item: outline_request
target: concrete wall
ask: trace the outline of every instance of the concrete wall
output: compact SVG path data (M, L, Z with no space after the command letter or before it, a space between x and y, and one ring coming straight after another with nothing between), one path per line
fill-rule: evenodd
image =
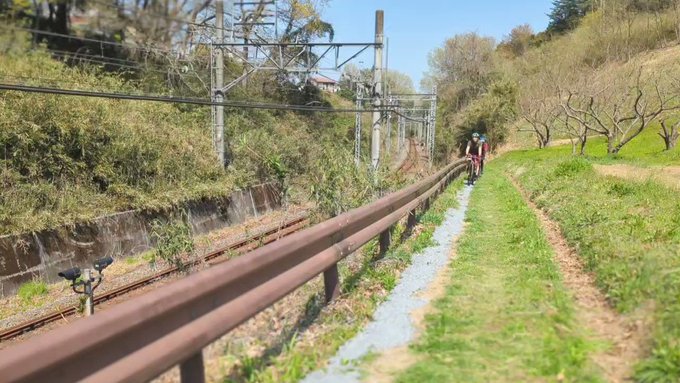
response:
M214 200L192 201L176 208L160 212L128 211L101 217L90 222L33 233L18 235L0 236L0 295L12 294L24 282L37 278L49 282L58 281L58 271L74 266L85 267L90 266L93 260L109 255L118 258L134 255L150 250L153 246L150 234L151 222L156 219L170 219L178 216L185 211L194 235L200 235L218 229L244 222L247 218L263 214L280 207L280 192L277 186L270 184L263 184L249 189L236 191L226 198Z

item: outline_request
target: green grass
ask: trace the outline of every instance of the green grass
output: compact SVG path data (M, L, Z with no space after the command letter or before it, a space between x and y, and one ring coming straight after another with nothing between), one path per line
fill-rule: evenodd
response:
M32 281L23 284L19 287L17 295L19 296L23 304L28 305L33 305L35 298L47 295L49 291L46 282Z
M605 164L610 164L621 163L642 166L659 166L680 165L680 146L666 152L662 139L656 134L660 131L657 123L642 133L625 146L622 149L618 155L608 155L606 151L607 146L605 137L599 137L589 138L586 148L586 154L589 159L598 163ZM570 156L572 149L570 144L547 149L538 157L547 158L556 158Z
M457 247L457 255L452 264L451 280L444 297L435 302L435 312L426 317L426 331L418 343L412 347L419 361L400 376L397 382L511 382L544 381L594 382L602 381L589 362L588 354L597 347L588 341L574 322L572 303L562 284L559 271L553 261L554 254L535 216L514 188L494 164L478 183L472 194L467 218L468 226Z
M360 254L362 261L359 270L347 268L346 264L341 264L342 296L332 306L322 307L321 302L320 291L311 292L312 296L306 309L307 320L314 321L314 335L312 339L307 338L302 334L294 336L284 344L279 353L265 357L244 356L242 351L230 350L223 358L223 366L232 365L236 366L236 371L225 372L224 382L292 382L300 380L309 373L323 366L326 360L332 356L342 344L354 337L370 320L377 306L387 298L390 292L397 284L400 274L410 263L412 256L432 243L432 235L436 226L442 222L446 211L457 206L457 194L464 184L459 180L450 185L445 192L432 203L430 210L419 216L420 229L417 235L407 238L402 243L398 241L405 229L403 225L396 226L392 235L394 246L378 261L378 240L373 240L363 247ZM320 286L305 286L304 288L312 287L318 290Z
M569 243L578 250L588 269L595 273L598 285L618 310L625 313L633 312L650 318L653 326L653 342L650 355L637 365L636 380L640 382L680 382L680 202L677 191L653 182L637 182L599 175L592 169L592 163L600 163L603 158L572 158L564 153L563 147L540 151L536 150L511 153L501 158L499 163L506 171L517 175L520 182L539 206L547 210L552 218L557 221ZM651 136L647 135L632 143L621 155L628 160L646 164L664 164L679 152L659 154Z

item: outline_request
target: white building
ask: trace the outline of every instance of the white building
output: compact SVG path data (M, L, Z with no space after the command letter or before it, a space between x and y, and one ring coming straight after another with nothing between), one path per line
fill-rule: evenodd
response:
M321 90L326 92L335 93L339 91L338 83L334 80L325 77L319 76L315 76L310 79L311 84L315 86Z

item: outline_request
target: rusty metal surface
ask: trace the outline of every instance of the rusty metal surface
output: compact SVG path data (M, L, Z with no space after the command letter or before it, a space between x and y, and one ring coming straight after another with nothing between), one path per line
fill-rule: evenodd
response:
M28 382L40 381L65 382L80 380L96 382L145 381L190 358L210 343L335 264L384 231L439 191L443 185L465 168L465 161L456 161L433 176L363 207L351 211L258 249L246 255L218 265L121 304L96 316L79 320L69 325L0 352L0 375L5 381Z

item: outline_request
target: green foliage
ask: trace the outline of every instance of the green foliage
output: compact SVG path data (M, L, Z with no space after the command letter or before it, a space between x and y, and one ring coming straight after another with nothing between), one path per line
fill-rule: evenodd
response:
M34 298L45 295L49 292L46 282L32 281L22 284L19 288L17 294L20 298L24 304L30 304L34 302Z
M41 229L59 224L88 219L107 212L138 207L168 206L187 198L206 197L223 194L230 189L229 176L215 163L210 134L206 127L207 113L205 109L189 109L182 111L169 104L120 101L14 92L4 92L0 102L0 179L3 189L0 199L0 223L2 234ZM27 85L39 84L43 77L55 78L88 89L125 92L135 92L133 86L119 77L67 67L51 59L46 53L37 51L29 53L0 55L0 75L23 76Z
M577 26L579 22L586 14L591 6L592 0L553 0L553 7L549 15L550 22L548 28L548 32L563 33L573 29Z
M237 187L246 187L258 182L275 181L281 184L285 199L296 184L294 180L312 172L321 153L327 149L336 150L353 147L353 116L226 108L226 150L232 162L226 171L217 164L212 145L209 109L202 107L11 92L4 92L0 102L0 182L4 191L0 194L0 234L37 231L65 224L89 220L102 215L129 209L160 210L176 206L187 200L223 197ZM0 35L0 45L5 51L0 57L0 76L11 76L29 85L61 86L87 90L128 93L149 92L184 92L180 85L168 87L167 79L152 74L132 82L125 74L107 74L94 67L68 67L40 49L27 53L23 37ZM325 106L348 107L347 101L308 86L301 89L286 79L260 73L249 80L248 87L235 88L229 99L298 104L314 103ZM243 67L230 64L228 70L240 74ZM308 17L315 18L313 8L304 8ZM58 80L56 84L45 84L45 78Z
M461 117L462 121L459 124L456 133L456 141L461 147L470 140L472 133L475 132L486 135L493 149L505 143L509 133L509 123L513 122L517 116L517 86L509 80L499 80L491 84L487 92L481 97L473 102L468 108L464 110Z
M151 236L155 243L156 249L151 262L155 263L155 257L157 256L169 263L181 269L183 266L182 256L192 253L195 248L189 225L182 220L177 220L169 222L164 222L156 219L152 224L152 229Z
M382 185L373 183L373 175L368 166L356 166L352 153L344 149L329 149L321 153L311 175L311 196L316 205L317 210L323 217L333 217L365 204L374 198ZM379 182L381 174L375 174Z

